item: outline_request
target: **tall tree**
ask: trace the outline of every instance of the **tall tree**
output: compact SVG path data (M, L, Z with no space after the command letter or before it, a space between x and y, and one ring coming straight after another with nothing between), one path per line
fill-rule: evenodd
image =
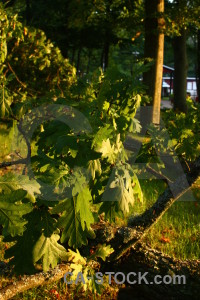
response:
M176 0L172 1L169 1L167 8L169 8L167 12L172 25L170 31L172 36L174 36L173 40L174 58L174 66L175 70L174 77L174 110L181 112L186 112L187 110L186 96L187 84L187 71L188 67L187 56L187 48L186 44L187 38L191 33L191 29L193 30L199 28L200 25L199 20L199 14L200 10L199 5L199 0Z
M187 82L187 71L188 67L187 62L186 39L187 41L186 34L186 28L184 22L181 24L180 22L179 35L175 36L173 41L174 55L174 70L175 68L174 75L174 109L177 111L186 112L187 110L186 98ZM182 19L182 14L186 5L187 5L186 0L176 0L175 3L174 8L177 14L179 20Z
M188 69L187 63L186 42L186 30L183 28L181 31L181 35L179 36L174 37L174 43L173 41L174 51L174 70L175 68L174 75L174 109L178 111L186 112L187 110L186 100L187 80L187 67Z
M161 100L162 78L163 63L164 51L164 21L163 17L164 9L164 0L156 0L148 1L150 0L145 0L145 35L144 56L153 60L153 63L148 71L144 73L144 83L147 87L147 94L151 97L153 105L152 117L151 118L154 124L160 124L160 106Z
M197 63L197 89L198 99L200 102L200 30L199 28L197 35L197 40L198 38L197 45L197 52L198 50L197 56L198 54Z

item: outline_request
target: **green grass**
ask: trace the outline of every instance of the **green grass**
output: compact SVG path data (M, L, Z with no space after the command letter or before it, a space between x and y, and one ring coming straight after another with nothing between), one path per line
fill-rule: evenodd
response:
M60 280L56 283L53 283L50 285L32 289L26 292L19 294L12 298L14 300L42 300L46 299L51 300L55 299L64 300L68 299L71 300L104 300L110 299L111 300L117 299L118 286L113 287L113 286L106 290L100 295L95 295L95 296L89 292L82 290L80 290L77 294L76 286L68 286L62 281L64 280Z
M192 189L195 201L182 201L187 198L187 194L174 203L158 222L154 225L143 239L149 246L171 256L181 259L200 259L200 188L199 190L200 179ZM133 214L142 213L154 203L158 197L166 188L166 184L160 180L141 180L141 185L144 195L144 199L143 203L137 202L134 207Z

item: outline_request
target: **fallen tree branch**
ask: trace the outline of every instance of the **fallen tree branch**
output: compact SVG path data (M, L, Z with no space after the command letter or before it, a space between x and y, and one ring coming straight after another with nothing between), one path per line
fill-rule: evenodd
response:
M151 282L154 280L155 276L159 274L162 278L165 275L169 275L173 278L174 275L184 275L186 279L186 285L181 285L181 289L177 288L177 284L172 285L158 284L149 285L144 282L141 284L135 284L131 287L126 281L126 287L119 291L118 299L129 299L128 296L130 294L132 298L138 299L139 294L143 295L143 300L145 296L149 299L160 299L161 295L163 299L174 299L180 297L181 300L185 294L193 296L192 299L199 299L194 297L199 295L200 291L200 260L181 260L173 258L149 247L139 242L135 247L132 247L127 255L122 257L114 264L112 264L112 271L109 263L107 262L102 266L100 271L104 273L107 271L118 272L122 272L125 274L132 272L143 274L148 271L147 281ZM64 277L65 273L71 271L69 265L65 264L60 264L54 269L46 273L42 272L34 275L24 276L19 280L12 283L0 290L0 300L5 300L10 299L18 293L21 293L27 290L38 286L50 284L52 282L58 281ZM167 296L166 293L166 287L167 289Z
M122 257L112 270L116 272L120 271L126 274L130 272L140 273L143 274L148 273L146 277L147 281L151 284L147 284L143 280L140 285L138 282L133 285L126 283L126 288L119 291L117 300L130 299L147 299L152 300L161 299L165 300L174 299L199 299L200 289L200 260L182 260L173 258L163 253L150 248L140 242L136 247L130 249L128 255ZM166 284L162 283L162 280L166 275L171 277L176 284ZM160 274L161 284L155 284L154 281L156 275ZM185 285L183 282L185 278Z
M16 281L11 284L0 290L0 300L5 300L10 299L16 295L16 294L21 293L29 289L39 286L49 284L52 282L56 281L64 277L64 274L69 271L69 265L67 264L60 264L54 269L47 272L48 273L41 272L34 275L27 276L23 276L20 280Z

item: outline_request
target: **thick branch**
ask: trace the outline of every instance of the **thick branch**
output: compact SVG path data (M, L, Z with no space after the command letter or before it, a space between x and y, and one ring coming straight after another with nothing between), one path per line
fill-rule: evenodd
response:
M157 300L164 299L162 300L177 299L199 299L200 289L200 260L182 260L173 258L158 251L151 249L145 245L139 243L136 247L131 249L128 255L124 256L118 263L112 271L128 273L133 272L137 273L140 272L143 274L148 272L146 278L149 283L154 282L155 276L159 274L162 278L166 275L173 277L174 276L178 276L185 277L185 284L182 282L178 284L178 279L176 279L176 284L167 285L162 283L158 285L156 284L146 284L143 280L140 285L137 283L131 286L127 284L125 289L120 289L118 296L118 300L127 299L148 299Z
M60 264L54 269L46 273L42 272L34 275L28 276L23 276L21 280L16 281L13 283L0 290L0 300L5 300L10 299L16 295L18 293L20 293L32 288L42 285L49 284L58 280L64 277L64 274L69 271L69 265L65 264Z

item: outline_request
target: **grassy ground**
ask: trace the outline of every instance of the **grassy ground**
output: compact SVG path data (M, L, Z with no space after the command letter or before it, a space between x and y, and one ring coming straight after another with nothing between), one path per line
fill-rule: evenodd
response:
M150 245L153 248L180 259L200 259L200 186L200 179L192 189L195 201L183 201L188 198L186 194L184 198L181 198L176 202L172 206L158 222L158 223L153 226L148 235L144 237L144 241ZM157 198L159 193L165 189L165 184L157 180L153 180L150 182L145 180L141 183L144 193L144 202L138 210L138 213L147 209Z
M60 280L60 281L51 285L45 286L39 288L35 288L24 293L18 295L11 299L16 300L42 300L46 299L51 300L55 299L64 300L68 299L71 300L115 300L117 299L118 287L113 285L109 289L105 290L104 291L101 295L97 295L95 296L88 292L82 291L77 292L76 288L71 286L67 286L63 282L63 280Z

